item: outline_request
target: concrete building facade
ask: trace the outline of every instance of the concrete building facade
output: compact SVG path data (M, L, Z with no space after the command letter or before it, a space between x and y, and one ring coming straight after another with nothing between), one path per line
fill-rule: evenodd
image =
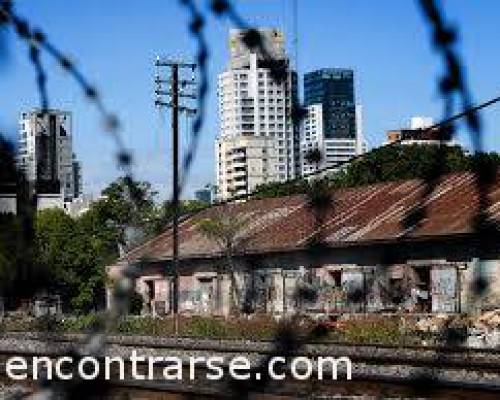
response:
M351 264L332 264L310 269L300 266L265 266L259 269L252 269L242 263L237 264L234 280L238 286L237 308L252 313L265 313L277 316L299 312L314 316L320 316L349 313L408 312L423 314L449 314L468 313L500 307L500 260L472 260L457 262L444 259L419 260L414 260L404 265L381 265L366 266ZM212 264L208 263L204 267L198 266L199 270L182 273L179 280L180 296L180 312L186 315L209 315L228 316L231 312L232 295L231 290L233 279L228 273L217 272ZM143 313L161 316L171 313L173 280L158 268L148 267L136 282L136 290L144 299ZM487 267L489 288L485 297L479 300L472 289L475 275L481 263ZM296 293L312 289L316 295L313 299L299 299ZM108 306L113 301L108 291ZM401 289L409 282L411 287Z
M300 174L299 130L295 128L291 118L294 98L297 94L297 86L296 73L289 68L289 61L285 51L284 37L283 33L275 29L259 29L267 54L263 54L257 49L248 49L243 40L246 30L230 30L230 58L227 69L218 77L218 87L220 130L219 141L232 137L247 136L267 137L275 140L278 157L275 167L277 180L282 181L294 178ZM285 72L283 80L278 82L273 78L270 67L269 54L273 57L274 63L280 63ZM223 186L222 182L217 181L217 186ZM221 160L217 159L217 166Z
M18 163L27 180L34 183L39 193L59 193L64 202L70 202L81 194L81 182L80 167L73 152L73 143L72 116L70 112L57 110L50 110L43 112L39 110L30 110L22 113L20 117Z
M218 194L221 199L228 199L237 196L243 196L254 191L257 186L266 183L272 182L278 180L278 153L277 140L271 137L264 136L244 135L239 136L231 136L219 138L216 143L216 158L218 161L216 170L218 185Z
M458 144L454 139L442 136L442 131L438 128L431 128L434 123L432 118L418 116L420 117L412 117L406 127L398 129L388 130L386 133L386 140L384 144L398 143L402 145L436 145L457 146Z

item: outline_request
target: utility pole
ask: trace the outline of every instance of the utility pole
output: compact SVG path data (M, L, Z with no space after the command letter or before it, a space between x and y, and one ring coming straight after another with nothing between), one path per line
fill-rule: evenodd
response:
M155 105L160 108L163 107L171 108L172 152L173 168L172 185L173 183L172 196L173 218L172 225L173 241L172 264L172 311L174 318L174 326L175 334L178 335L179 331L179 239L178 235L179 217L179 199L180 195L179 178L179 112L183 112L189 115L196 113L196 108L180 104L179 98L185 98L194 100L198 97L194 92L183 90L196 85L194 73L197 64L169 59L162 60L158 57L155 63L156 70L155 83ZM191 79L180 79L180 75L187 69L190 69L192 73ZM162 67L167 67L170 71L170 75L166 80L161 77ZM165 90L165 83L167 87Z

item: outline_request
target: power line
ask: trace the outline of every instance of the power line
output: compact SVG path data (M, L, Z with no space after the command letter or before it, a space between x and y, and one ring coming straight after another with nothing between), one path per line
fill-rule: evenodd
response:
M447 126L451 123L462 118L475 113L480 110L484 109L496 103L500 102L500 95L487 101L471 107L461 112L423 129L417 131L417 136L421 136L430 131ZM334 172L345 166L366 156L367 153L363 153L352 157L348 160L335 162L334 165L305 174L302 177L281 182L275 182L278 183L289 183L314 176L332 171ZM259 190L254 190L253 192L246 194L233 197L225 201L218 203L220 204L224 204L246 199L259 194ZM394 141L380 146L375 149L378 149L395 146L401 143L402 139L401 138Z
M472 107L443 121L440 122L428 128L427 129L427 130L434 129L440 127L444 125L448 125L449 123L464 117L465 116L475 113L475 112L485 108L496 103L500 101L500 96L499 96L480 104Z
M430 131L449 125L450 123L469 115L473 114L478 111L494 104L500 101L500 96L499 96L478 105L469 108L444 120L434 124L426 128L422 129L418 131L417 136L422 135ZM304 175L303 177L307 177L315 175L332 170L335 170L356 160L365 156L368 153L364 153L359 155L354 156L346 161L334 162L335 165L324 168ZM381 145L377 149L396 145L401 143L402 139L395 140L396 141Z

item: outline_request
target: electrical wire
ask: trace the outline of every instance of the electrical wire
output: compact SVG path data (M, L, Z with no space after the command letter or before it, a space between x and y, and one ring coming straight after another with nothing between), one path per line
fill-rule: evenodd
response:
M470 107L463 111L421 130L418 131L418 135L423 135L429 131L448 126L453 122L458 120L478 111L500 102L500 95L475 106ZM366 156L369 153L364 153L355 156L345 161L335 162L334 165L311 172L303 175L299 178L291 179L276 183L289 183L300 179L312 177L327 172L334 172L345 166ZM259 189L247 194L236 196L221 202L218 204L224 204L250 198L259 193ZM398 139L398 140L382 145L376 148L377 149L396 146L401 143L402 139Z

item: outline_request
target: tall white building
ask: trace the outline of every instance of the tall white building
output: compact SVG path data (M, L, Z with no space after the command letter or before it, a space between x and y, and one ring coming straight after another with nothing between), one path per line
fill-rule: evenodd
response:
M21 113L19 130L20 136L18 158L19 167L24 173L27 180L34 183L39 193L60 194L62 202L69 202L80 195L81 187L80 166L74 155L72 148L72 118L70 112L55 110L48 110L44 112L40 110L33 110Z
M226 138L248 136L265 137L273 140L263 142L275 147L277 155L275 170L268 175L279 181L283 181L294 178L300 174L299 132L294 128L291 117L294 97L297 93L296 73L289 69L289 61L285 52L284 34L277 29L259 29L267 53L272 56L274 61L279 60L286 71L285 78L282 82L277 82L272 78L268 60L259 51L247 48L243 41L244 30L230 30L230 59L227 69L218 76L218 86L220 129L219 142L223 142ZM217 151L217 186L222 187L219 165L226 164L225 154Z
M323 104L314 104L306 107L307 115L302 124L301 151L302 156L301 165L301 170L302 176L307 177L316 172L325 170L325 173L334 171L337 165L345 163L355 156L366 152L367 147L363 137L362 126L362 105L356 105L355 109L356 117L356 134L355 138L332 138L325 135L323 112ZM314 160L316 152L318 158Z

